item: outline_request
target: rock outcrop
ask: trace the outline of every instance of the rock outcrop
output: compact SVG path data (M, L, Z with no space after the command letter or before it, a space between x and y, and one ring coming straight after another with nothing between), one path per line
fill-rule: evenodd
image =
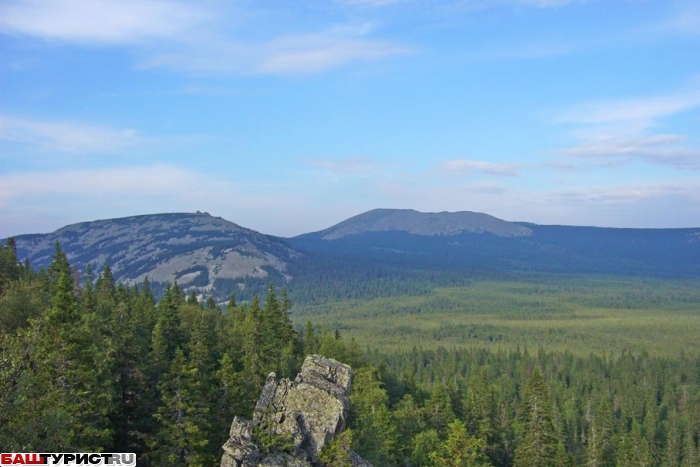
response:
M253 419L249 421L235 417L230 430L230 439L223 445L224 453L220 467L256 467L260 466L317 467L323 466L318 456L324 446L344 430L349 408L349 397L353 375L351 367L320 355L308 356L295 380L283 379L278 381L274 372L269 375L255 409ZM356 453L349 450L350 466L363 467L372 467L370 463L359 457Z

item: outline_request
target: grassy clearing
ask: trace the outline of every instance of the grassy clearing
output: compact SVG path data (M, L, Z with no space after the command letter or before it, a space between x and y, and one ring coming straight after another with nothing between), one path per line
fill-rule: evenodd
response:
M466 287L440 288L428 295L381 298L364 301L347 301L296 307L294 315L298 325L310 319L317 324L339 329L353 336L363 344L382 351L403 350L414 347L485 347L493 350L521 348L567 351L580 355L595 353L644 352L661 356L678 356L681 351L691 354L700 354L700 281L672 281L609 277L587 277L539 276L531 279L518 281L477 281Z

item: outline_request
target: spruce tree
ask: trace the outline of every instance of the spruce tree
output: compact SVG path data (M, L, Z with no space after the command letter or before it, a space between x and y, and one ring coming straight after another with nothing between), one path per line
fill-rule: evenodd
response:
M406 394L396 406L392 413L392 417L397 430L397 443L399 460L399 464L406 464L411 460L412 446L412 441L415 436L426 429L425 415L423 410L415 401L414 397L410 394Z
M242 345L242 370L240 375L243 392L242 405L245 413L251 413L257 401L265 379L266 373L269 369L265 367L266 360L263 355L265 344L262 333L261 312L259 299L256 294L253 299L245 314L244 322L241 327Z
M54 253L52 256L53 260L46 270L46 272L50 287L50 292L52 296L55 294L60 275L65 274L68 278L72 278L72 271L65 251L61 248L60 243L56 240L54 247Z
M184 352L177 347L169 370L163 377L159 385L162 401L155 415L159 423L158 433L151 444L153 464L158 465L198 467L207 467L215 464L215 459L208 451L208 410L203 396L197 368L186 360Z
M113 408L109 415L114 429L114 441L111 449L116 452L134 452L139 456L146 451L144 434L151 431L154 424L152 414L157 403L152 381L148 381L148 354L150 339L145 318L145 312L139 309L139 295L137 291L128 291L120 283L113 293L101 296L111 302L110 294L116 298L111 315L103 319L101 326L107 330L105 338L108 355L110 380L112 381Z
M219 368L215 375L218 390L213 422L214 441L217 447L228 439L229 428L235 415L239 415L243 413L241 402L243 398L243 388L240 376L235 370L233 361L227 352L225 353L219 363Z
M167 287L164 296L158 304L156 311L156 319L152 334L152 344L151 342L152 354L153 372L156 380L168 369L173 358L177 347L181 347L184 343L184 339L180 324L179 310L180 300L179 296L180 292L176 285Z
M469 436L466 428L463 422L459 420L455 420L449 424L447 431L447 439L436 452L431 453L430 457L435 467L479 467L489 465L484 452L486 446L486 442L485 438Z
M432 428L418 433L413 439L411 445L411 464L417 467L432 467L433 464L430 455L439 449L441 443L439 435L436 430Z
M624 434L620 443L617 461L617 467L651 467L653 464L651 452L648 442L643 436L641 424L634 420L630 431Z
M553 421L553 409L546 385L539 370L535 368L527 381L524 391L519 415L520 437L515 453L515 467L551 467L555 465L557 457L557 448L560 441L556 434Z
M315 334L313 325L311 321L307 321L305 327L303 342L303 353L305 357L316 353L318 347L317 338Z
M0 296L6 288L11 282L19 279L21 274L21 267L17 257L16 250L17 250L15 238L11 237L7 239L5 246L0 245Z
M615 463L612 441L613 429L614 429L611 408L607 397L605 395L601 400L595 415L592 421L588 435L588 443L586 453L587 458L586 467L613 467Z
M36 342L32 346L30 359L35 363L32 386L28 391L33 399L30 403L36 417L61 432L60 437L54 439L52 449L56 451L73 452L88 450L95 452L111 442L111 428L107 415L110 410L110 402L107 360L99 335L86 328L73 293L73 282L64 270L55 282L51 306L42 319L35 322L34 331L38 333ZM53 420L59 421L61 428L54 426Z
M692 423L689 423L686 429L682 449L682 458L681 467L700 467L700 454L698 453L698 449L695 443L695 435Z
M349 425L354 433L354 448L361 456L376 465L388 466L392 464L395 457L396 430L388 408L388 396L381 383L376 368L366 367L357 370L353 384L353 390L350 396L350 405L351 409Z
M196 293L194 290L192 290L189 295L186 301L186 304L191 305L199 305L199 304Z
M451 392L445 384L434 384L431 393L430 397L425 404L425 412L427 417L428 425L436 430L443 436L446 432L448 425L452 423L456 417L453 406Z
M667 434L666 447L663 458L663 465L666 467L681 467L682 440L678 414L675 409L670 412L667 422Z

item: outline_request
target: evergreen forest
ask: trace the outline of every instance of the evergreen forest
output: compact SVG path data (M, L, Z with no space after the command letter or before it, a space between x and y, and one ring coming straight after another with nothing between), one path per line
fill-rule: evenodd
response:
M336 441L347 444L376 466L611 467L700 467L700 354L694 346L700 301L694 283L640 282L606 278L581 283L541 276L533 281L494 281L423 291L419 294L292 306L293 292L270 285L265 292L241 303L232 295L226 305L185 292L177 283L169 284L157 297L147 281L134 286L116 282L108 266L100 271L77 271L57 243L51 264L38 272L19 260L12 238L0 248L0 448L5 452L136 452L140 466L217 466L233 415L249 418L267 375L274 370L278 377L294 377L306 355L318 353L351 365L355 371L348 428ZM432 326L431 339L416 339ZM330 454L326 466L340 467ZM600 318L603 325L586 326ZM591 283L604 282L605 291Z

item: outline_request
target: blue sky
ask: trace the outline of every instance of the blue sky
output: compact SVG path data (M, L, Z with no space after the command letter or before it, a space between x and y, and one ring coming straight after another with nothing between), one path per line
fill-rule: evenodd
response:
M480 211L511 221L623 227L700 227L700 3L695 0L300 0L295 2L210 0L0 0L0 236L50 231L73 222L150 213L206 211L265 233L287 236L325 228L348 217L378 207L412 208L424 211Z

